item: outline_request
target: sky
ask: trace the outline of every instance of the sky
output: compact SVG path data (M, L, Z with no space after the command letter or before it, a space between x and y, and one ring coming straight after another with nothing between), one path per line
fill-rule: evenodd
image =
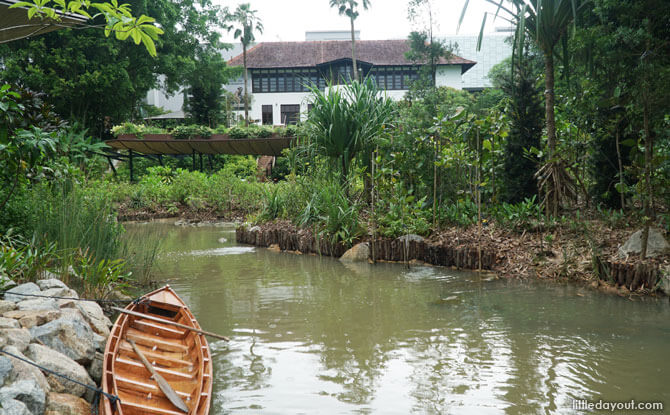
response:
M240 3L250 3L252 8L256 10L264 26L264 32L256 37L257 41L305 41L305 31L344 30L350 31L350 22L346 16L339 16L337 9L329 7L329 0L246 0L242 1L214 0L216 4L233 9ZM405 39L414 27L407 19L407 10L408 0L370 0L369 10L360 10L360 14L355 23L355 29L361 31L361 40ZM434 0L434 13L437 18L437 30L433 30L439 35L456 35L457 25L465 0ZM483 0L470 0L467 12L458 34L466 35L479 33L485 11L495 13L496 7ZM496 26L505 26L504 20L496 20L492 25L490 16L488 17L486 32L492 32ZM232 32L224 34L223 41L234 42Z

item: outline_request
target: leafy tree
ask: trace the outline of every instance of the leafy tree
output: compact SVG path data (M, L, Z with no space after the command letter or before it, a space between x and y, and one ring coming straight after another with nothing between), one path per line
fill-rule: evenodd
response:
M184 85L184 79L195 70L198 56L219 54L223 46L215 29L219 25L221 10L207 1L186 0L178 3L162 0L147 3L139 0L131 0L134 10L147 13L157 17L165 30L157 43L158 56L152 59L147 53L131 44L105 37L102 31L66 29L46 34L33 39L19 40L0 47L0 53L4 66L0 79L15 84L19 84L44 93L57 112L70 120L77 121L94 135L100 136L108 125L122 122L137 116L140 104L149 89L161 86L171 93Z
M515 50L522 50L526 35L530 37L543 55L545 67L545 120L547 140L548 161L541 171L540 179L546 184L547 196L545 200L547 208L547 213L557 214L566 181L565 174L557 152L555 112L555 80L554 59L559 42L566 45L570 27L574 22L575 18L590 0L485 0L497 6L496 17L501 11L507 15L506 19L516 24L515 43ZM465 1L461 21L465 13L469 1ZM485 14L480 35L480 43L486 19Z
M358 73L356 56L355 35L354 22L360 14L357 10L359 3L357 0L330 0L330 6L333 7L338 8L339 14L347 16L350 20L351 31L352 53L353 75L353 80L359 80ZM366 11L369 8L370 2L369 0L362 0L361 5Z
M197 58L195 69L188 75L186 93L185 108L196 123L214 128L228 118L225 105L227 97L224 93L223 85L240 74L237 68L229 68L220 54L201 53Z
M247 49L255 40L255 32L263 33L263 26L260 18L256 15L257 11L251 9L250 4L246 3L238 6L234 13L228 15L228 19L234 22L227 26L228 31L235 29L234 37L239 39L242 44L243 50L244 82L244 100L245 122L247 126L249 124L248 109L249 104L248 87L247 54Z
M412 31L408 38L410 46L410 50L404 56L411 61L426 64L432 81L432 86L436 86L436 79L437 65L441 58L448 59L452 56L452 47L443 40L436 39L433 32L436 25L433 15L433 8L431 0L410 0L408 7L408 20L423 27L418 31Z
M659 0L643 0L632 2L622 2L611 0L593 0L594 7L585 17L585 25L577 33L577 61L583 69L583 86L578 84L574 90L581 108L588 109L594 101L600 107L598 111L591 110L586 113L586 125L596 125L602 131L595 131L597 141L609 147L610 163L615 164L611 149L618 150L617 158L620 166L625 166L628 154L634 162L631 173L637 176L638 182L636 192L643 207L643 217L645 233L643 237L642 258L646 253L646 237L649 225L655 220L654 200L669 186L667 172L660 168L664 154L657 154L658 145L667 148L668 136L665 121L670 105L670 98L667 93L667 86L670 82L670 28L667 23L667 17L670 13L670 3ZM611 184L614 169L610 168L609 177L603 178ZM624 191L622 181L617 179L619 191ZM615 165L621 179L623 168ZM582 95L580 88L588 92ZM602 173L596 171L596 177Z
M118 40L132 39L136 45L143 44L152 57L157 55L155 42L164 31L157 26L154 18L144 15L133 17L130 4L120 4L115 0L111 2L94 2L96 3L77 1L50 1L32 0L30 1L20 1L13 4L8 8L26 8L29 20L41 20L36 26L44 26L45 22L50 25L61 27L69 27L72 23L63 23L63 16L78 18L94 20L98 18L104 19L104 24L90 27L99 27L104 28L105 37L113 32Z
M504 61L492 68L490 74L494 84L502 89L508 97L506 112L510 122L510 132L503 149L503 200L509 203L517 203L537 195L537 182L534 175L537 170L537 163L530 150L540 148L543 122L543 113L537 80L541 72L541 57L536 54L527 53L523 60L515 60L515 71L511 70L509 62ZM501 74L500 69L505 69Z

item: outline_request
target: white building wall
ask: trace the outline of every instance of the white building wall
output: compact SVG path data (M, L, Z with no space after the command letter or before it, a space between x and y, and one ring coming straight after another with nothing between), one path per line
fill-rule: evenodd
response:
M451 65L449 66L438 66L436 74L436 86L441 87L441 86L454 88L455 89L462 89L462 84L461 65Z
M249 92L252 97L249 113L250 119L258 124L262 124L262 105L273 105L273 124L277 125L282 123L281 116L281 105L295 105L300 104L301 108L301 119L305 119L310 96L310 92L282 93L251 93L252 77L250 73L248 83ZM437 86L441 86L450 87L456 89L462 89L461 66L457 65L449 66L439 66L436 75L436 82ZM407 90L390 90L383 93L395 101L403 100ZM241 117L245 114L241 111L236 114ZM238 82L233 89L237 89Z
M184 102L183 90L181 89L173 95L167 95L164 90L154 89L148 91L146 99L147 104L161 108L165 111L170 112L177 112L182 110ZM159 83L164 83L164 76L159 77Z
M303 119L307 111L308 99L311 93L305 92L296 92L292 93L260 93L252 94L252 100L249 115L250 119L256 121L257 124L262 124L262 105L273 105L273 124L276 125L282 124L281 115L281 105L300 105L300 111ZM243 115L243 110L237 114Z
M488 74L492 67L512 55L512 45L506 41L512 34L508 32L497 33L486 34L482 40L481 46L481 50L477 52L477 41L478 35L466 35L450 36L445 38L445 42L457 45L454 53L459 56L477 62L477 64L466 72L462 77L461 88L475 89L479 89L492 86L491 82L488 78Z

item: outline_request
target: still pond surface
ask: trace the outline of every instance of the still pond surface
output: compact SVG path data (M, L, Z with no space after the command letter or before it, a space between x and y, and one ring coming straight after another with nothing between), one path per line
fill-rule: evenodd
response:
M232 337L231 343L211 339L215 381L211 414L572 414L586 413L573 408L573 399L625 401L662 401L670 408L670 306L667 300L626 300L575 286L537 281L487 281L476 274L435 267L369 264L345 265L332 258L272 252L266 249L236 245L233 227L180 227L165 223L127 224L128 235L162 239L162 253L158 259L159 281L167 281L189 305L204 329Z

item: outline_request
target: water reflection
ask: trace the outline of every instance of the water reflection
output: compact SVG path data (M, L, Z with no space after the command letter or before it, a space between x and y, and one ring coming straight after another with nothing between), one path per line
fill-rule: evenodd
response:
M235 246L233 230L217 228L181 228L168 225L150 225L167 232L163 244L168 252L161 257L162 274L183 297L206 329L233 336L232 343L212 342L216 398L211 413L343 413L572 414L572 399L665 400L670 404L667 382L668 361L664 358L670 339L670 309L667 302L648 301L633 302L567 286L537 282L489 281L475 274L430 267L404 267L387 264L342 264L329 258L276 253L267 250Z

